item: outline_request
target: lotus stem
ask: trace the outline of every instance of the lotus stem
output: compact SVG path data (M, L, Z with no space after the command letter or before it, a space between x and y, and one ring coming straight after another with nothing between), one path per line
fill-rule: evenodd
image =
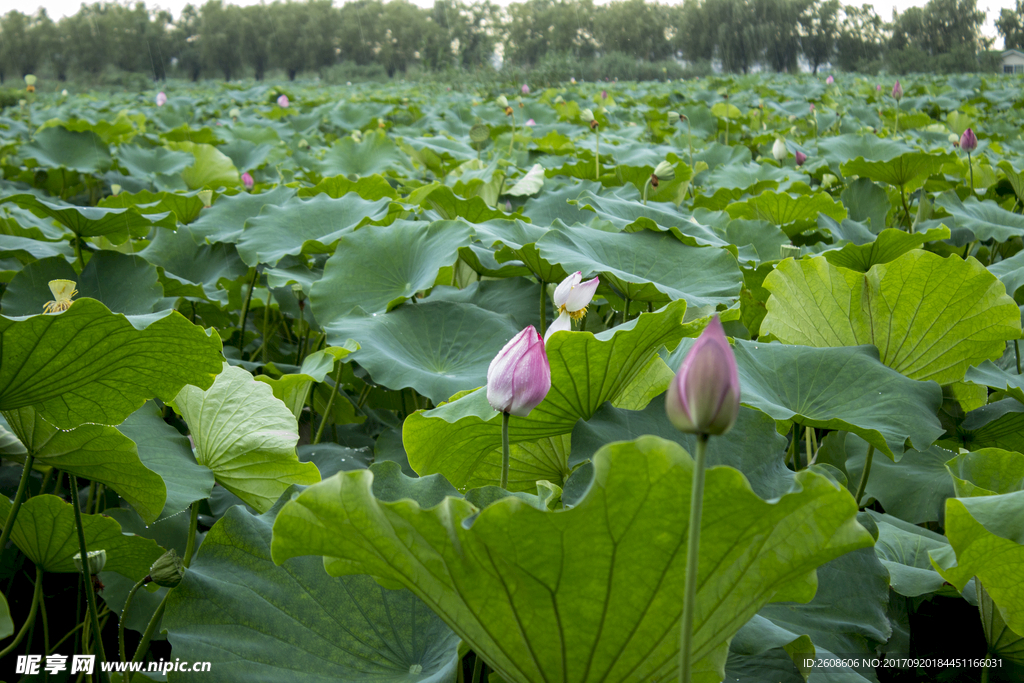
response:
M599 148L600 136L599 129L595 129L595 139L596 143L595 148L595 180L599 182L600 176L600 169Z
M510 464L509 433L508 434L510 414L507 412L502 412L502 463L500 479L500 488L508 490L508 480Z
M106 660L102 639L102 632L99 622L97 604L94 590L87 546L84 533L78 483L76 475L69 473L73 512L74 514L82 562L82 571L85 588L87 605L91 620L95 645L94 652L98 660L96 669L104 672L103 664ZM102 678L108 680L107 676L101 674Z
M0 653L0 660L9 654L20 644L34 624L35 617L41 602L42 594L42 579L43 573L41 565L36 564L36 578L34 586L33 597L29 613L20 630L14 640L5 648Z
M642 198L644 207L647 205L647 198L648 188L651 182L649 177L644 185L643 189Z
M691 494L683 609L681 627L681 641L679 665L679 683L691 683L693 633L700 538L700 528L704 487L704 473L707 442L709 438L709 434L698 434L696 456L694 464Z
M510 158L513 162L513 165L515 165L513 154L514 138L516 129L514 109L511 114L512 126L512 131L510 141L509 150L509 154Z
M1021 367L1019 345L1018 340L1014 340L1014 344L1017 374L1020 375L1021 373Z
M133 658L131 663L141 663L145 656L150 642L163 615L166 605L168 597L173 589L170 589L161 602L154 613L144 633ZM129 669L125 674L124 683L130 683L131 679L131 670Z
M189 565L195 548L195 540L198 524L198 519L199 501L194 501L190 507L190 522L185 554L183 558L183 564L186 569Z
M629 318L629 311L631 302L629 296L625 294L624 298L623 323L627 322Z
M124 638L125 625L129 609L136 592L144 585L149 577L147 576L139 580L133 587L128 594L120 616L118 630L119 652L121 661L126 663L127 659Z
M907 232L913 232L913 227L910 218L910 213L905 194L905 189L903 185L900 185L900 192L902 204L904 209L907 227Z
M546 325L546 283L538 277L538 279L540 286L540 298L539 309L540 321L539 334L543 337L545 333Z
M970 188L973 194L974 190L974 186L973 167L972 160L970 152L967 153L968 158L970 179Z
M340 378L342 370L342 362L338 361L338 368L335 374L335 382L326 407L321 417L321 421L318 429L312 442L314 445L319 443L328 420L334 402L339 390L340 384Z
M478 654L474 652L475 658L473 674L472 679L472 683L480 683L482 676L483 662L482 658Z
M869 445L863 471L861 477L855 499L859 508L866 488L871 468L875 448L874 445Z
M2 534L0 534L0 556L1 558L12 531L15 519L27 493L27 485L33 465L34 457L30 452L26 458L22 474L13 504L3 528Z
M805 430L806 456L807 466L810 467L813 456L813 433L814 431L812 427L807 427Z
M254 289L259 276L259 272L258 268L254 268L254 272L242 310L240 320L240 338L238 344L239 353L241 357L245 341L245 329L247 318Z

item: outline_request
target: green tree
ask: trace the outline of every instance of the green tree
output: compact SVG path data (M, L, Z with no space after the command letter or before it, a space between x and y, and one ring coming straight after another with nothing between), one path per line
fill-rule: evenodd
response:
M546 53L564 53L578 60L594 57L597 47L594 26L595 9L592 0L528 0L524 2L511 4L507 9L508 17L505 30L504 49L505 59L515 64L536 65Z
M209 0L201 9L200 48L203 63L208 69L221 72L225 80L229 80L238 73L242 65L240 8L233 5L224 5L221 0Z
M840 5L839 0L815 0L812 4L808 5L800 16L801 36L801 45L803 53L815 74L820 66L831 62L835 54L836 46L839 34L839 19Z
M865 4L860 7L843 5L839 22L835 53L836 65L846 71L872 71L872 64L880 60L886 39L884 23L871 5Z
M1024 0L1017 0L1015 10L1002 9L998 18L995 22L996 29L1004 41L1004 49L1024 49Z
M668 11L665 6L638 0L618 0L598 8L594 17L594 36L604 52L618 52L630 55L639 59L654 61L666 58L672 54L673 50L668 34L670 27Z

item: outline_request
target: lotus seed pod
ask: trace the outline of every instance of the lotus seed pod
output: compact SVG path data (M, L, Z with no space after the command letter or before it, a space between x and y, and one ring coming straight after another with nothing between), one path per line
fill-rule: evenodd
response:
M824 174L821 181L821 188L827 189L831 187L837 183L838 179L835 175L829 174Z
M197 196L203 203L204 207L209 208L212 204L213 194L212 190L205 189L198 192Z
M509 106L507 98L503 95L499 95L496 99L496 103L500 108L505 109Z
M115 197L119 195L122 190L122 186L118 184L112 184L110 188L111 190L111 194Z
M150 569L149 576L152 582L162 587L173 588L180 584L185 572L185 568L181 559L173 548L166 552L154 562Z
M105 565L107 558L105 550L102 549L88 552L89 575L95 575L101 572ZM73 556L73 561L77 570L81 572L84 570L80 552Z

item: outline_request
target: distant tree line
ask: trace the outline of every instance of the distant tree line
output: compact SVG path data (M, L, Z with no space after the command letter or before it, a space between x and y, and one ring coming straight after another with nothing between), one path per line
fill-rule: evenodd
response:
M15 9L0 17L0 79L44 71L59 79L96 76L111 68L163 79L170 75L186 77L263 78L271 70L281 70L291 79L304 72L323 72L341 64L378 68L390 75L410 69L480 68L491 63L496 53L509 65L529 68L560 56L580 61L614 53L648 61L675 59L705 66L717 61L725 71L745 73L758 68L790 73L803 65L814 71L827 64L846 71L979 71L979 54L991 45L979 34L985 15L974 0L933 0L884 21L870 5L843 5L837 0L689 0L673 5L637 0L618 0L598 6L591 0L527 0L500 7L490 1L437 0L428 10L404 0L356 0L336 6L331 0L290 1L242 7L211 0L200 6L187 5L178 17L138 2L133 5L99 2L82 6L76 14L53 21L42 9L30 16ZM996 24L1008 47L1024 47L1024 0L1017 0L1016 11L1002 10Z

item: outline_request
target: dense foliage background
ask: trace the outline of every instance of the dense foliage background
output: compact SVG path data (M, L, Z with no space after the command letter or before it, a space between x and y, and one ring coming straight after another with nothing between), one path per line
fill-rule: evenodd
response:
M0 79L42 72L57 80L80 78L92 82L131 83L122 74L139 74L160 80L172 75L194 80L204 77L263 79L270 72L290 78L314 72L333 82L387 77L411 71L482 70L493 62L496 49L512 72L529 69L531 82L556 82L573 76L585 79L653 79L710 73L712 62L733 73L761 69L793 73L802 59L810 71L827 64L846 71L945 72L993 71L999 60L985 51L992 45L979 32L985 16L974 0L933 0L891 18L880 17L870 5L841 4L838 0L689 0L673 5L641 0L618 0L597 6L590 0L529 0L500 7L488 1L438 0L427 10L404 0L358 0L337 5L330 0L273 3L242 8L212 0L200 6L189 5L178 17L145 4L85 3L76 14L54 21L42 11L28 15L14 8L0 19ZM1024 4L1019 0L1015 11L1002 10L996 24L1007 48L1024 47Z

